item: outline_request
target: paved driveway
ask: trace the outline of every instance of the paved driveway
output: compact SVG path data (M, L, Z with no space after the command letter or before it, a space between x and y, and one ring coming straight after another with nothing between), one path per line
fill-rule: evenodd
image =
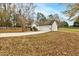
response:
M12 33L0 33L0 37L11 37L18 36L31 35L38 34L45 33L50 31L50 26L48 25L46 26L39 26L40 31L32 32L24 32Z

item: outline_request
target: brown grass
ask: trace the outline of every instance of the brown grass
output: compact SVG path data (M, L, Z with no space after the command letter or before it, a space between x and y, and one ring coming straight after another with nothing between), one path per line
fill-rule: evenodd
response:
M31 56L35 55L33 56L37 55L35 56L42 56L40 55L44 56L42 55L47 56L48 55L52 56L56 55L55 56L59 55L57 56L62 55L66 55L70 56L73 55L71 56L75 55L79 55L79 33L75 33L61 32L51 32L47 33L38 35L27 36L17 37L4 38L0 38L0 55L17 55L15 56L19 55L20 57L20 55L24 56L33 55Z
M22 28L20 27L14 27L2 28L0 26L0 33L11 32L22 32ZM29 27L28 29L25 29L25 31L30 31Z
M22 32L22 28L16 27L3 27L1 28L0 26L0 33L7 32Z

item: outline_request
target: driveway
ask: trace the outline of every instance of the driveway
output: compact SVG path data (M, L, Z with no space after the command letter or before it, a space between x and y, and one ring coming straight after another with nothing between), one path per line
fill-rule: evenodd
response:
M18 36L31 35L44 33L51 31L50 30L49 28L51 27L48 25L46 26L39 26L40 31L32 32L24 32L12 33L0 33L0 37L13 37Z

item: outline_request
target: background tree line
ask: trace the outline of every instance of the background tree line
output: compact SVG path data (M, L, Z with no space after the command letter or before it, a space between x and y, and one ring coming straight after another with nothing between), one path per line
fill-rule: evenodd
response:
M31 25L32 22L33 22L35 16L35 7L37 6L32 3L19 3L17 4L17 3L0 3L0 28L2 26L2 27L16 27L16 26L22 26L23 28L25 28L25 26ZM36 21L40 25L49 25L53 19L54 20L55 18L57 20L60 22L60 24L65 24L63 26L68 26L67 22L64 21L60 21L59 15L58 14L55 14L55 15L51 14L46 17L43 13L39 12L37 13L37 17L36 18L38 19ZM69 12L68 12L69 10L68 10L65 12L67 15ZM21 16L19 17L19 16ZM70 14L69 15L70 15ZM71 16L70 16L71 17ZM62 26L62 25L61 26Z
M21 3L16 4L18 3L0 3L0 26L9 27L20 26L24 24L24 23L21 22L24 20L24 21L27 20L29 22L31 22L32 18L33 20L34 15L35 11L34 13L35 5L31 3L25 3L27 4L23 3L25 4ZM21 19L22 21L19 21L19 18L17 23L17 15L20 15L25 19Z
M61 21L61 19L60 19L58 14L53 14L55 15L51 14L46 17L43 13L39 12L37 14L37 20L40 26L41 25L50 25L52 20L56 20L60 23L59 24L58 23L59 27L68 27L69 26L67 22L65 21Z

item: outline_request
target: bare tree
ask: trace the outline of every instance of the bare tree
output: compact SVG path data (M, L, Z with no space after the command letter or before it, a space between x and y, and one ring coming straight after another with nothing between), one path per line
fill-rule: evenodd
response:
M34 17L34 15L35 11L34 13L35 5L31 3L25 4L26 3L23 4L22 2L21 4L17 4L17 9L18 13L21 17L19 22L23 25L22 26L23 30L24 30L25 26L29 25L27 24L31 25L32 21ZM29 21L24 21L27 20ZM23 17L24 17L24 18L23 19ZM22 22L20 22L20 21L21 21ZM29 23L26 23L27 22Z
M67 8L64 12L65 15L69 16L69 19L76 15L76 13L79 13L79 3L73 3L75 4L71 3L73 4L69 4L68 3Z
M22 31L25 31L27 26L28 22L25 17L24 17L21 15L17 14L16 17L16 23L17 23L22 27Z
M0 18L4 21L6 22L9 21L12 23L13 26L13 20L15 17L15 13L16 15L15 11L16 7L15 9L16 5L13 3L1 3L0 6L0 13L3 15L0 15ZM2 10L2 11L1 12L1 10ZM11 25L11 24L10 23L10 25Z
M15 3L17 4L13 3L1 3L0 6L0 19L5 21L6 20L10 21L12 24L13 27L15 23L19 22L20 25L21 23L21 25L24 29L27 24L25 23L28 22L24 20L29 20L29 23L33 21L30 20L33 20L35 12L34 13L35 7L36 6L32 3L21 3L19 4ZM19 14L18 16L16 15ZM18 17L18 22L17 20Z
M21 4L17 4L17 9L20 15L22 15L28 19L33 19L34 17L35 11L34 13L35 7L36 6L32 3L19 3Z

